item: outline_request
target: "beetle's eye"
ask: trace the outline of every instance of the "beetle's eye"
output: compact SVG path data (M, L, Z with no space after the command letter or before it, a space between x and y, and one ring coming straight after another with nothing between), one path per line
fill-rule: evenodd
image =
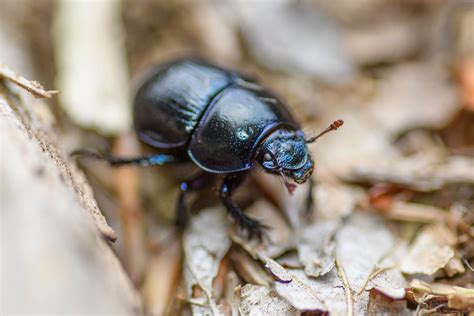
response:
M263 159L265 159L263 160L267 162L272 161L272 158L270 154L269 153L265 153Z

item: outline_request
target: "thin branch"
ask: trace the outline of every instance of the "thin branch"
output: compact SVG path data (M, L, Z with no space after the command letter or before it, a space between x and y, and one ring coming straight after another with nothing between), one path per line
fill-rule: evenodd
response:
M338 275L339 275L342 280L344 288L346 294L347 304L347 316L353 316L353 299L349 283L346 274L339 261L336 256L335 261L336 267Z
M381 273L391 269L394 267L389 267L377 268L376 270L375 266L371 274L367 277L362 286L356 294L356 295L360 295L365 289L369 281L371 280Z
M35 81L29 80L19 75L12 70L7 66L3 64L0 64L0 78L2 77L25 89L35 97L38 98L50 98L60 92L56 90L52 90L48 91L43 88L40 83Z

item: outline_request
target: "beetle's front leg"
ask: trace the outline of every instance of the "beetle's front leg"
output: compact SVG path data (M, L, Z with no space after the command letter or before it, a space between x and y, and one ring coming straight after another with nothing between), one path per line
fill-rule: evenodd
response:
M126 165L134 165L143 167L152 166L163 165L171 163L180 161L176 156L164 154L152 154L154 155L136 157L126 158L113 156L107 153L101 154L96 152L83 149L73 151L70 156L74 156L90 158L107 161L110 165L114 167L118 167Z
M219 193L222 201L227 210L232 217L236 220L240 227L245 229L248 233L250 239L254 234L260 239L262 239L264 233L264 229L268 228L267 226L263 225L258 221L247 216L240 208L236 206L232 198L232 194L238 186L242 183L245 178L246 174L245 172L240 172L226 175L220 187Z

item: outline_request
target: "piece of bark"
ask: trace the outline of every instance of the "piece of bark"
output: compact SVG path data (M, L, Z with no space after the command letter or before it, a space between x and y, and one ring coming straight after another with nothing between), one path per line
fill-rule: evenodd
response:
M53 134L45 132L43 123L33 110L36 105L12 91L0 81L0 142L2 146L1 164L2 182L0 189L2 204L1 212L2 250L2 311L6 313L92 313L139 314L141 307L138 296L120 264L102 236L113 239L115 235L101 214L83 175L68 161L54 144Z

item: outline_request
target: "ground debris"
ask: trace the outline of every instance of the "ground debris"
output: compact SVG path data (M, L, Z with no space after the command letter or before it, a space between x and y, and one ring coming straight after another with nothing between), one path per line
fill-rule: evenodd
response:
M37 98L50 98L59 93L59 91L55 90L48 90L50 91L44 89L41 84L36 81L29 80L16 73L6 65L0 63L0 78L4 78L23 88Z
M401 271L405 273L412 274L420 273L424 274L431 275L440 269L446 266L450 260L454 255L454 251L452 248L456 241L456 237L451 231L441 224L438 225L434 224L427 227L417 235L415 240L409 249L407 254L401 262L400 267Z
M248 284L237 290L238 295L240 299L239 312L243 315L255 316L262 315L300 315L300 313L284 299L278 296L274 290L270 290L266 287L256 285Z
M271 2L254 2L250 4L245 1L240 1L238 6L240 15L242 19L241 24L244 36L252 53L259 62L271 69L289 72L297 72L324 80L334 84L340 84L348 81L353 74L353 64L342 48L342 37L329 16L325 15L323 11L316 8L284 1Z
M184 259L184 277L188 299L191 303L193 312L198 314L207 313L214 315L221 315L222 313L213 296L213 280L217 276L222 258L226 254L230 247L231 243L227 236L227 229L228 225L224 215L226 213L221 208L205 209L192 218L191 222L183 237Z
M0 190L8 204L15 206L5 219L8 243L3 248L23 253L7 257L6 267L18 273L1 277L24 292L12 298L13 291L2 291L8 307L13 302L26 309L24 301L70 304L72 312L83 313L105 304L104 311L138 313L142 312L128 277L140 291L145 314L196 315L387 315L459 314L473 312L474 260L474 75L473 6L467 1L306 0L298 1L165 0L86 2L53 1L0 1L0 50L5 64L62 92L46 104L10 83L22 85L38 96L51 96L55 93L16 75L8 67L0 66L0 104L2 121L13 121L22 132L15 134L9 124L1 124L4 149L1 168L7 182ZM218 194L221 175L214 175L216 182L186 197L189 222L179 230L173 224L181 182L193 176L198 169L191 164L144 168L111 169L103 162L83 164L109 226L102 215L85 178L63 152L78 148L111 148L114 155L127 156L155 153L157 148L140 145L131 133L130 93L156 64L193 55L242 73L279 94L288 105L308 140L338 118L346 122L341 129L309 145L315 168L311 180L290 194L282 176L264 172L255 161L250 176L234 194L236 204L249 216L269 227L261 239L248 237L221 204ZM42 300L54 284L61 288L81 287L81 292L61 291L49 300ZM30 291L28 282L15 282L18 274L31 281L42 280L40 290ZM58 247L27 248L46 241ZM40 151L21 147L23 143L37 143ZM310 191L314 202L312 209L306 209ZM101 234L89 222L89 217L88 210ZM259 145L251 148L259 160ZM21 181L23 190L10 186ZM21 223L8 224L18 215ZM30 163L45 160L34 169ZM80 271L80 280L69 270ZM58 281L58 271L67 273Z

